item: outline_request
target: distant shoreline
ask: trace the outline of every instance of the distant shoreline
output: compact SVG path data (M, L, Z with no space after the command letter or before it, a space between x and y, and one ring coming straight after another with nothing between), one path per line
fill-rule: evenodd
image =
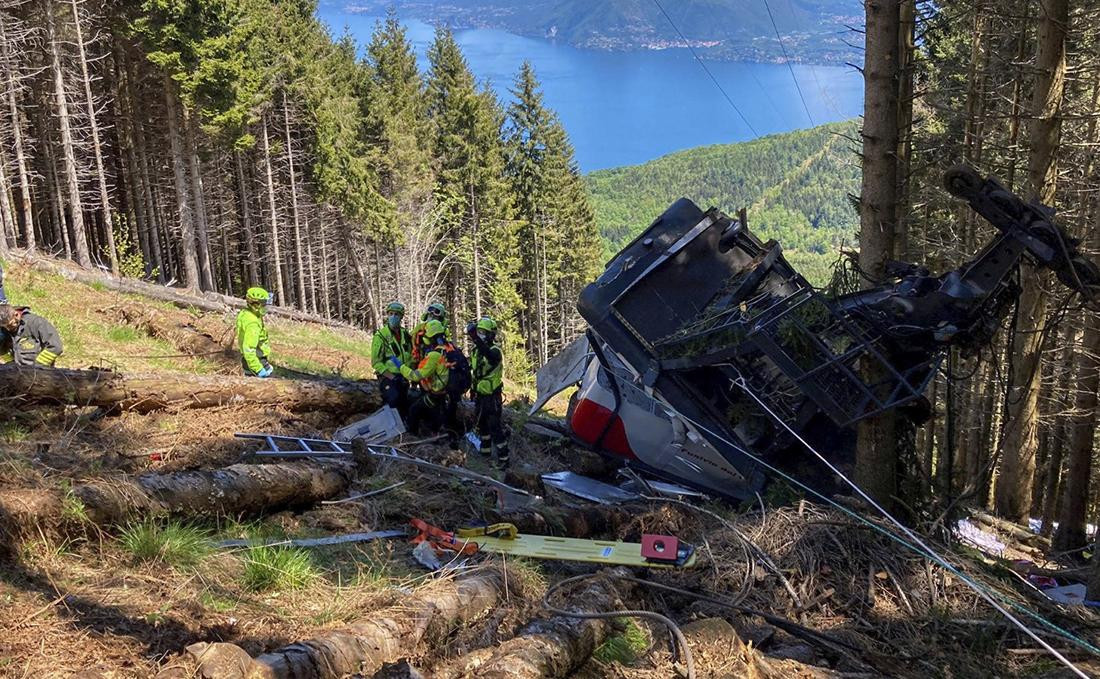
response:
M556 26L541 31L523 30L509 24L510 13L505 11L479 18L465 12L426 15L416 7L404 6L405 18L412 18L433 26L444 24L455 31L472 30L499 30L521 37L542 40L583 50L618 53L661 51L673 49L694 49L701 59L717 62L766 64L779 64L788 63L815 66L843 66L858 62L861 56L854 50L837 48L828 50L822 54L808 54L796 45L786 44L786 57L779 51L773 38L754 38L752 45L731 45L720 39L680 40L642 36L628 37L605 34L587 36L583 40L558 38ZM380 15L386 11L386 6L368 0L365 4L324 3L330 8L357 15ZM806 34L796 37L812 41L822 36ZM787 36L785 40L795 40L794 36Z

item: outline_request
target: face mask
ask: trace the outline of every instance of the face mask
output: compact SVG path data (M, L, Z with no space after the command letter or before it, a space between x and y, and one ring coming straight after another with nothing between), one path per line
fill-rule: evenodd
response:
M489 333L483 330L478 330L477 335L478 339L483 342L488 343L489 339Z
M391 314L388 318L388 324L390 328L395 329L399 327L401 322L401 316L396 314Z
M258 316L264 316L267 310L266 305L261 303L251 304L252 311Z

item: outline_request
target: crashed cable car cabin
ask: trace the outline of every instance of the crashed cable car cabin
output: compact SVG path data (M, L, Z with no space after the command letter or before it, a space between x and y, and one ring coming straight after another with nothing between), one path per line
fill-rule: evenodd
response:
M895 408L916 425L926 420L928 407L922 395L950 345L972 354L988 343L1021 292L1014 276L1021 259L1055 271L1060 281L1091 299L1100 278L1095 265L1077 252L1077 242L1053 222L1053 209L1024 201L991 178L984 179L969 167L958 167L946 173L945 187L996 227L997 233L978 255L958 269L936 276L914 265L892 262L885 281L870 289L831 298L813 287L786 261L776 241L761 242L742 222L714 209L704 212L688 199L680 199L611 260L603 274L580 294L579 309L588 324L589 359L570 407L570 425L576 439L644 471L718 495L744 500L765 486L766 470L754 456L826 492L834 489L832 475L803 448L800 437L843 469L853 463L856 422Z

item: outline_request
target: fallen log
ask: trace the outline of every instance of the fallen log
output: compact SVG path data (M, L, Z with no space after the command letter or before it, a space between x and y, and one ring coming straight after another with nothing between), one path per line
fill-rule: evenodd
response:
M73 486L68 492L56 489L0 491L0 534L12 539L31 533L39 526L53 528L81 517L97 525L122 523L136 518L163 516L207 517L253 515L288 508L303 507L345 493L352 479L352 465L305 461L268 464L237 464L222 469L189 471L98 480Z
M305 507L346 492L353 476L353 467L347 464L321 463L305 461L268 464L236 464L222 469L185 471L166 474L148 474L107 481L97 481L73 487L72 494L83 503L89 519L98 524L122 522L138 516L180 515L195 517L209 517L259 514L276 509Z
M106 273L83 269L71 262L31 255L25 252L17 258L34 270L55 274L69 280L118 292L138 295L170 303L184 309L193 308L205 311L220 312L244 308L247 303L244 299L214 292L169 287L128 278L119 278ZM340 328L359 329L349 324L284 307L272 305L268 307L268 314L288 319Z
M980 523L1005 533L1014 539L1030 547L1040 549L1050 549L1050 540L1033 532L1023 526L994 516L982 511L973 511L972 516Z
M134 305L118 307L117 318L122 322L141 331L151 337L163 340L182 353L203 357L219 363L225 367L237 368L240 364L239 355L230 347L189 323L179 322L158 310Z
M45 369L6 365L0 367L0 399L14 399L28 404L73 405L148 412L170 408L189 409L245 404L256 406L281 406L296 411L328 411L339 414L370 411L381 403L374 381L261 379L242 376L166 374L127 374L94 370Z
M452 580L441 580L414 594L400 604L378 611L345 627L331 631L309 640L295 643L251 659L238 647L231 644L195 644L187 649L190 656L167 667L158 675L158 679L182 677L201 676L211 679L243 679L257 677L265 679L334 679L348 675L374 672L386 662L391 662L409 654L422 640L436 646L455 628L481 617L497 604L503 587L500 572L483 571L473 575Z
M513 638L504 642L488 653L484 649L476 650L466 656L450 661L433 675L439 679L467 679L475 676L481 679L546 679L568 676L586 663L596 649L606 640L613 628L612 619L586 619L556 615L545 619L536 619L523 626ZM619 587L629 587L629 583L611 578L597 577L589 580L569 597L571 610L584 613L601 613L623 609Z

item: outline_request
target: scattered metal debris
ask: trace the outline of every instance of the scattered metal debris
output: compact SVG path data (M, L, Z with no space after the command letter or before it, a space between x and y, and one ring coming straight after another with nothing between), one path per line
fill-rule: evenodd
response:
M372 444L381 444L391 441L407 431L399 414L396 410L388 406L384 406L371 415L337 430L334 434L334 440L342 442L349 442L354 439L361 438Z
M616 504L641 499L640 495L569 471L562 471L544 474L540 477L544 484L583 499L602 504Z
M406 481L401 481L388 486L368 492L362 493L338 500L324 501L321 502L322 505L331 505L347 503L383 494L406 484Z
M407 531L398 529L361 533L356 533L316 538L284 539L280 540L260 539L236 539L226 540L215 543L217 548L268 547L286 546L291 547L313 547L369 541L388 538L403 537L407 535Z

